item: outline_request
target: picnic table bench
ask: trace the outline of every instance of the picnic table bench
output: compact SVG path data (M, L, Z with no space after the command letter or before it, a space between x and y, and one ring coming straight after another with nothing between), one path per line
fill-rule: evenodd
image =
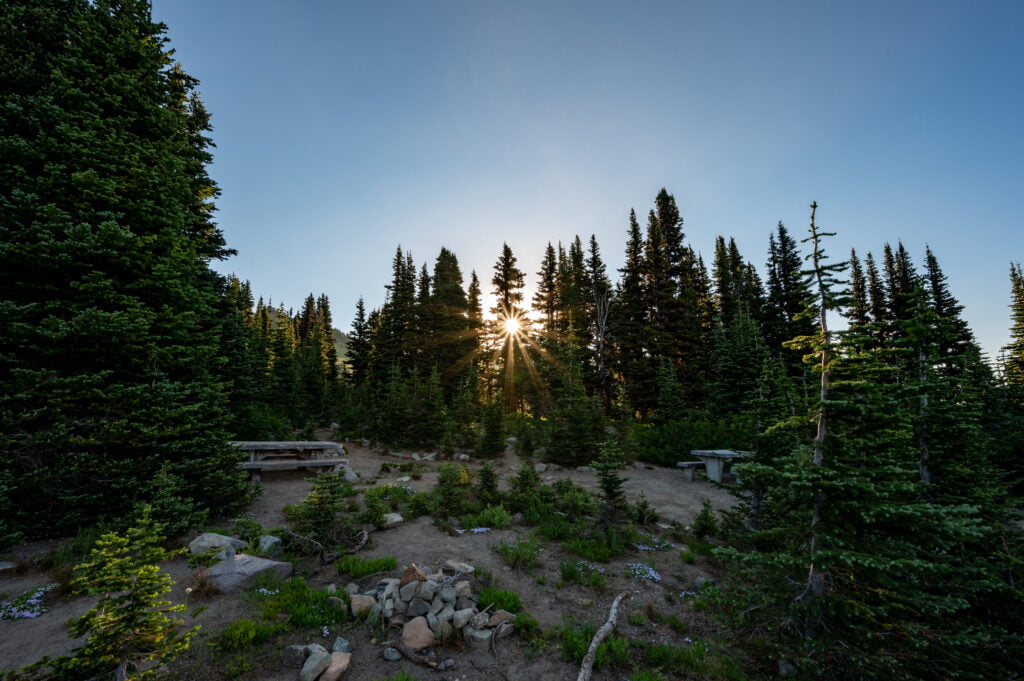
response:
M241 467L249 472L252 479L259 481L261 472L307 469L321 470L347 465L349 460L339 457L345 453L344 446L338 443L314 441L233 441L232 444L248 454L248 460L241 463Z

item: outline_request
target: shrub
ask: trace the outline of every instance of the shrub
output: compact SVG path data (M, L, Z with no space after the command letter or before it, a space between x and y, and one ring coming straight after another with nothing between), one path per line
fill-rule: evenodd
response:
M571 618L556 629L562 645L562 653L563 659L581 663L597 630L597 626L589 621L579 624ZM599 645L596 653L593 669L597 670L612 664L623 664L628 661L629 641L612 634Z
M691 527L692 534L697 537L705 537L710 535L714 535L717 531L717 522L709 500L705 498L702 502L702 508L695 518Z
M491 461L486 461L477 472L477 478L474 493L477 499L482 506L490 506L500 504L500 493L498 487L498 476L495 468Z
M575 583L594 588L598 590L603 590L606 586L606 579L603 568L600 568L586 561L573 561L562 561L560 564L560 574L563 580L571 583Z
M511 515L503 506L499 505L495 507L488 507L476 515L466 516L462 522L463 527L469 528L474 527L487 527L497 529L507 528L511 525L512 521Z
M511 613L518 613L522 608L522 602L520 597L516 592L509 590L502 590L492 587L484 587L481 591L478 597L478 607L482 610L493 605L496 610L499 609L505 610Z
M230 652L257 645L266 641L279 630L279 626L275 624L266 622L257 622L247 619L240 619L231 623L217 634L209 644L214 649L226 652Z
M527 569L535 567L540 564L539 557L540 547L538 542L528 539L524 539L514 544L507 544L503 542L498 546L498 551L504 561L513 568L519 567Z
M467 511L468 490L471 482L470 474L464 466L450 463L442 463L437 467L438 478L433 492L434 502L433 515L440 517L459 517Z
M303 628L321 627L325 625L342 622L348 619L347 611L332 608L327 602L332 595L326 591L309 587L303 577L294 577L283 581L269 577L261 581L254 593L258 600L262 600L260 608L262 618L267 621L275 621L281 616L292 626ZM336 596L344 598L344 592L339 592Z

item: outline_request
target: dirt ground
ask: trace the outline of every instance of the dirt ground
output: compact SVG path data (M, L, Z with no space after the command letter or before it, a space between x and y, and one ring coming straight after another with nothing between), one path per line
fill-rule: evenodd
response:
M513 528L485 533L451 536L435 527L430 518L418 518L393 529L374 533L363 555L367 557L392 556L398 560L399 570L412 563L422 566L440 566L450 559L466 562L491 576L486 582L519 593L526 609L546 629L562 624L564 616L602 624L616 595L628 593L616 631L620 636L651 641L680 637L655 620L670 614L686 622L687 632L695 638L712 636L712 625L677 594L692 590L694 577L708 572L702 558L692 565L679 559L680 544L667 551L628 554L606 564L608 587L600 592L573 584L560 584L559 563L565 557L554 543L541 550L542 565L528 572L506 567L494 547L526 536L528 528ZM457 665L442 674L406 660L392 663L381 658L382 646L373 642L364 623L348 623L335 629L327 640L317 632L294 632L279 646L317 642L329 648L335 633L346 637L354 646L352 665L344 677L349 681L379 681L403 669L418 679L473 681L492 679L546 681L577 678L576 663L562 661L556 645L547 650L527 649L524 640L514 636L498 641L492 650L437 648L437 659L453 658ZM172 665L174 679L246 678L255 681L295 681L298 670L283 667L278 651L264 654L252 662L250 671L236 677L210 673L216 654L203 641L233 620L252 615L246 603L235 597L221 596L211 601L190 606L184 617L187 626L202 626L189 652ZM642 491L666 527L672 521L689 524L707 499L716 510L730 506L735 499L726 491L702 479L687 481L679 470L637 464L623 472L628 500L635 503ZM87 611L90 599L46 597L51 611L34 619L0 620L0 670L11 670L46 655L65 654L81 642L67 638L66 620ZM285 525L283 507L301 501L311 489L311 479L299 472L264 475L264 494L247 509L251 517L268 529ZM393 482L408 474L382 471L382 465L408 462L412 453L383 454L346 441L348 464L364 478L356 489ZM10 571L0 574L0 593L4 599L53 580L33 566L19 574ZM597 489L595 472L553 467L540 475L547 485L564 477L588 489ZM181 603L193 572L182 558L163 565L176 583L170 599ZM311 560L301 569L312 586L344 585L332 566L321 567ZM660 583L626 577L624 563L652 561L664 580ZM43 554L52 544L25 544L0 559L28 562L31 557ZM501 477L507 481L522 462L510 451L496 462ZM401 482L419 492L433 489L436 473L428 469L418 478ZM622 670L605 669L593 674L594 680L623 678ZM630 623L628 613L648 613ZM476 460L465 463L472 471L480 466ZM379 577L366 578L360 586L367 586ZM397 640L399 631L392 630L389 637Z

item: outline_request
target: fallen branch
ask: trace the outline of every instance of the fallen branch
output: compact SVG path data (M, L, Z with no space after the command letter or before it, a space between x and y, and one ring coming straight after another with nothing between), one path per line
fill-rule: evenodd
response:
M582 662L577 681L589 681L599 646L614 628L616 622L617 610L622 600L629 597L628 592L623 592L616 597L611 607L608 619L605 623L595 634L591 642L588 650Z
M321 565L333 564L341 555L357 553L368 542L368 532L362 529L354 542L350 542L353 546L346 551L338 553L328 553L323 545L310 537L300 535L288 528L284 528L287 533L294 538L304 541L313 545L318 549Z
M395 642L390 642L388 645L401 653L405 657L411 661L432 668L436 668L438 663L418 654L406 645L399 641Z

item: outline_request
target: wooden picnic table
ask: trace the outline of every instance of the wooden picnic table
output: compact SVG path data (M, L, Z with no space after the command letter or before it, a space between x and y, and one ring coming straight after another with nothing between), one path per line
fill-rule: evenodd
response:
M249 472L254 480L259 481L261 472L306 469L324 469L348 465L348 460L339 457L345 453L344 446L338 443L315 441L233 441L231 444L248 453L248 461L242 462L241 467Z
M748 452L720 449L714 450L691 450L691 454L699 458L705 465L707 477L713 481L721 483L725 464L734 460L749 457L752 453Z

